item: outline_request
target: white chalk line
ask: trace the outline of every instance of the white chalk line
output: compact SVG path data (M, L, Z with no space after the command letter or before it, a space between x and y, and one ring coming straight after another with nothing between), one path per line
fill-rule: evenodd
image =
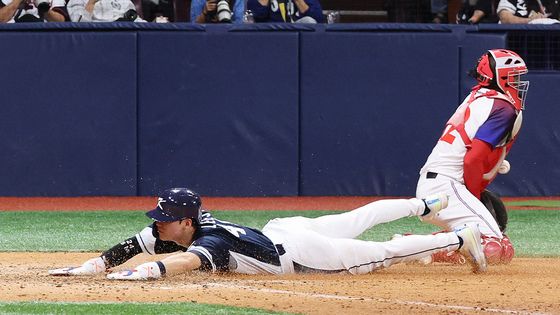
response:
M386 303L390 304L409 305L446 309L469 311L476 311L507 314L532 315L547 315L547 313L532 312L493 308L479 307L456 305L439 304L419 301L407 301L395 299L375 298L325 294L302 292L286 290L253 287L253 286L242 285L227 283L209 283L205 284L193 284L174 286L173 287L165 286L159 287L159 289L166 290L171 290L179 288L196 288L207 287L220 288L241 289L256 292L276 294L293 295L311 298L354 301L366 301Z

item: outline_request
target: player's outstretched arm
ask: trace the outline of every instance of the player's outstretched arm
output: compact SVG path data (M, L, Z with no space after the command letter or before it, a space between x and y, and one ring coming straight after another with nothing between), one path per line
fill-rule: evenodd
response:
M92 275L105 272L110 268L121 264L142 252L141 248L136 237L136 235L114 246L108 250L102 253L100 257L90 259L78 267L69 267L49 270L49 274L55 276L71 276Z
M142 264L131 270L126 270L109 274L106 278L113 280L144 280L157 279L167 275L174 275L188 272L200 268L202 263L200 258L195 254L188 252L183 252L168 257L162 260L163 261L151 262Z
M157 238L157 232L152 224L134 236L127 239L114 246L102 253L100 257L93 258L87 261L79 267L69 267L49 270L49 274L56 276L91 275L105 272L111 268L122 264L140 253L144 253L152 255L156 254L169 253L185 250L185 248L173 242L167 241L162 241Z

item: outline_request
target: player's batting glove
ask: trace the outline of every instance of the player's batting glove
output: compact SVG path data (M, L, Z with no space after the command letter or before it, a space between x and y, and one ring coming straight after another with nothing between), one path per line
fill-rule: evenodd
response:
M501 174L506 174L510 171L511 167L510 163L506 160L503 160L501 164L498 169L498 173Z
M156 262L148 262L150 263L145 263L138 266L134 269L111 273L106 277L111 280L144 280L157 279L162 276L160 268Z
M92 275L101 273L106 271L105 263L101 257L96 257L85 262L82 266L76 267L71 267L49 270L49 274L55 276L69 276Z

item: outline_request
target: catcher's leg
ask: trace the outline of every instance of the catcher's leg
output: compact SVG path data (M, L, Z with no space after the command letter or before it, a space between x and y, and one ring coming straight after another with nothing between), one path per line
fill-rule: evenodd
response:
M441 211L438 216L430 220L425 220L425 222L431 223L442 227L448 230L452 230L465 224L471 223L478 224L480 231L484 235L502 238L502 234L496 221L482 202L469 192L465 185L450 178L439 174L436 178L432 178L420 177L416 191L418 199L436 192L445 192L449 197L448 207Z

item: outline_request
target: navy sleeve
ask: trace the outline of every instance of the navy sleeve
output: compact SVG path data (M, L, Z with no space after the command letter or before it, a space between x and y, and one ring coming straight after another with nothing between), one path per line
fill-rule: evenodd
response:
M318 0L305 0L306 4L310 7L309 8L304 14L301 15L305 16L309 16L316 20L318 24L323 22L323 17L322 8Z
M512 129L517 115L512 105L503 100L495 99L493 107L487 120L480 126L475 135L475 138L487 142L494 148L505 138Z
M252 11L254 17L257 22L260 22L268 20L269 16L269 8L268 6L264 6L259 3L258 0L248 0L247 3L247 9Z
M223 239L213 236L204 236L194 241L187 251L197 255L201 259L202 265L199 269L204 271L223 272L228 271L229 263L229 246Z

